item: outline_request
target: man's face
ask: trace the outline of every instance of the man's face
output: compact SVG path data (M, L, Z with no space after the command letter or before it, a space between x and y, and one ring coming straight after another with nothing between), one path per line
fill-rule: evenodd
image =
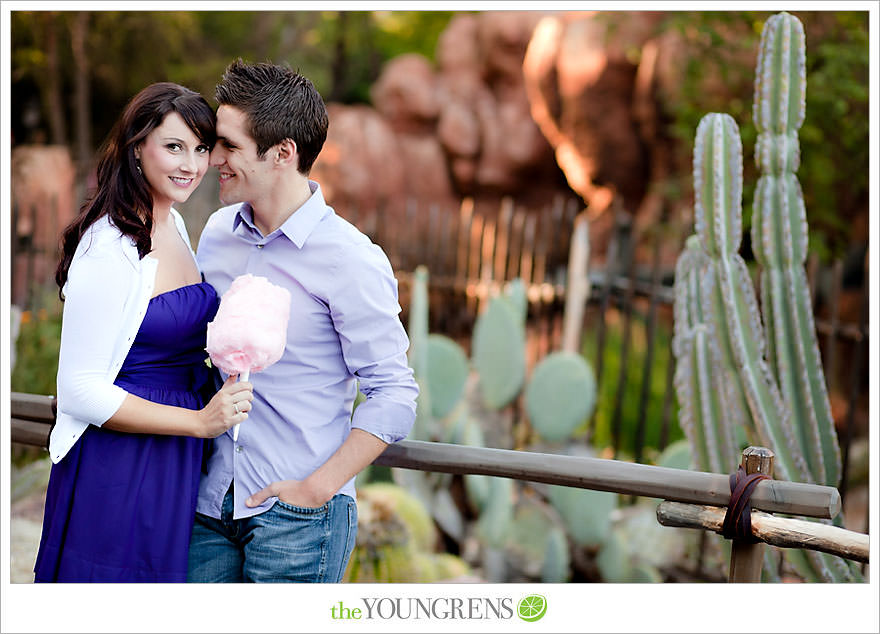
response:
M226 205L242 202L247 202L256 208L258 199L267 196L272 186L270 177L272 163L267 158L268 154L261 159L257 155L257 144L249 134L247 116L240 110L230 105L221 105L217 112L217 142L210 155L210 165L219 169L220 197L221 202Z

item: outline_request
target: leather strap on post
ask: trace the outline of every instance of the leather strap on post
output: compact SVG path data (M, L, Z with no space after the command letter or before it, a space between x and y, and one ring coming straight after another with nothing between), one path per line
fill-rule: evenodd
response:
M765 479L772 479L768 475L761 473L747 474L742 466L739 466L735 474L731 474L729 478L731 494L729 503L722 527L722 535L728 539L735 539L751 543L756 543L760 541L752 535L751 526L751 513L750 498L758 482Z

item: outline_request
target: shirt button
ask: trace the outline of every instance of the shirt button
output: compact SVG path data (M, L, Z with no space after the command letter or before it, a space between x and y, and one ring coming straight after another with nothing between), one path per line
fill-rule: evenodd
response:
M262 249L264 246L264 244L258 244L256 245L258 249Z
M241 453L243 451L243 447L239 446L237 446L235 450L237 454L238 453Z

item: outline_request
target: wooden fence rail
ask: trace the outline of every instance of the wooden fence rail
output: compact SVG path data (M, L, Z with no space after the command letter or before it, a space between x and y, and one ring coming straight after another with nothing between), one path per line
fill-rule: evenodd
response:
M671 502L725 507L730 500L729 476L604 459L569 456L418 441L402 441L388 447L373 463L379 465L433 472L485 475L662 499ZM754 516L755 536L777 545L821 550L860 561L868 561L867 536L842 529L831 531L825 525L808 522L788 526L780 517L768 533L766 514ZM839 492L834 487L766 479L757 485L751 498L753 510L830 519L838 514L841 504ZM11 428L13 441L45 447L55 414L55 399L51 396L12 393ZM684 525L716 530L717 513L692 514ZM658 512L658 519L684 514L679 507L662 506L664 513ZM788 532L792 534L781 539L778 535ZM772 532L775 542L767 538ZM818 538L814 530L822 530Z

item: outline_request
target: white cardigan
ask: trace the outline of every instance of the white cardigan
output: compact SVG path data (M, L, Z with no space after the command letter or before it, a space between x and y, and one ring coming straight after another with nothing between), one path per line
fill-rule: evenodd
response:
M120 232L105 215L91 225L82 237L73 257L63 291L65 297L57 379L57 419L50 437L49 452L53 463L59 463L90 424L101 426L120 408L127 392L113 383L128 353L140 327L152 295L158 261L148 255L140 259L135 242ZM182 216L172 208L171 212L180 233L195 260Z

